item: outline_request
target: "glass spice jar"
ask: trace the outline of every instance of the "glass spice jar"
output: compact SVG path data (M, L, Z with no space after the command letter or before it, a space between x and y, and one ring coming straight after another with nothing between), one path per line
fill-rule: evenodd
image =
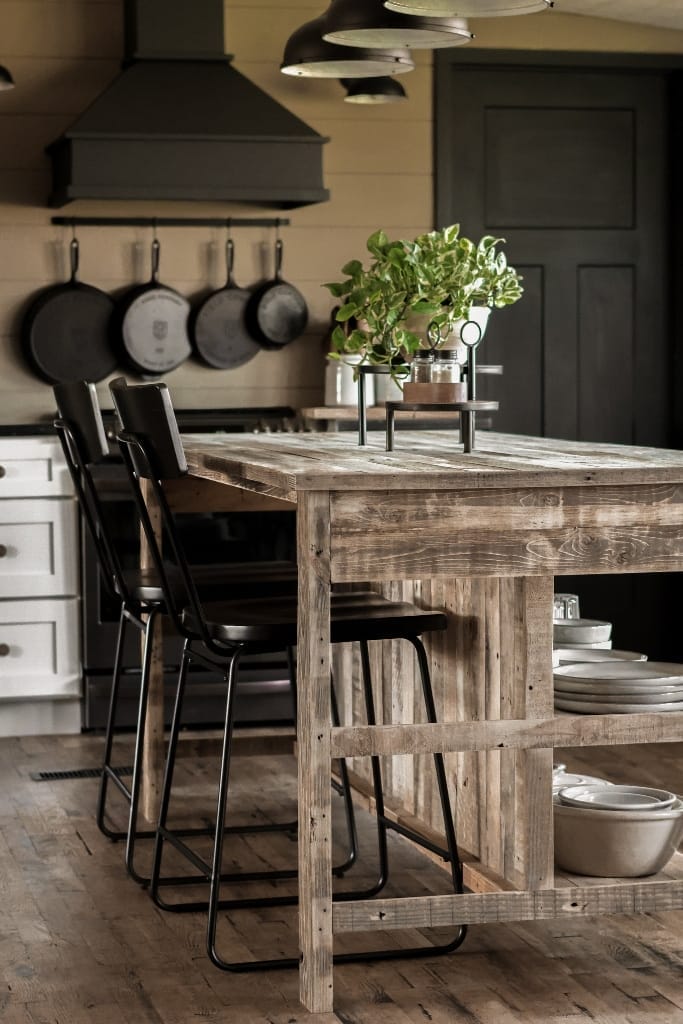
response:
M461 369L459 364L456 359L456 352L452 350L439 350L434 353L435 357L431 369L431 383L456 383L461 381Z
M413 383L430 383L432 379L432 370L434 362L434 355L431 349L420 349L415 354L411 363L410 380Z

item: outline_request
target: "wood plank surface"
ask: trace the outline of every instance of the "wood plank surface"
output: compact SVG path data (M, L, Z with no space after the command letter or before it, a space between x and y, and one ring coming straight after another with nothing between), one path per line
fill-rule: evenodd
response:
M644 483L681 483L683 479L683 453L661 449L586 443L479 432L477 450L465 456L452 431L404 432L400 451L385 452L383 438L369 436L369 444L361 449L349 434L288 434L184 436L184 444L191 473L242 485L275 487L283 497L302 490L379 490L484 488L607 485L627 486Z
M34 783L28 772L99 765L102 737L86 736L0 739L0 872L4 922L0 932L0 1014L3 1024L185 1024L196 1019L211 1024L305 1024L313 1019L300 1005L296 970L234 976L214 969L205 952L202 915L159 913L146 895L124 873L121 844L111 844L95 827L96 778ZM471 926L465 944L451 956L342 965L335 969L335 1011L317 1016L321 1024L552 1024L589 1021L593 1024L680 1024L683 1020L683 913L676 911L594 918L579 917ZM609 775L613 781L640 781L669 788L680 782L683 744L669 746L577 749L561 756L573 767ZM231 788L232 813L242 819L254 812L287 814L295 803L296 781L292 759L238 759ZM296 955L298 943L294 908L222 914L220 940L251 954L278 950ZM444 893L445 873L419 854L413 844L399 839L391 843L392 896ZM200 823L213 804L209 761L178 765L176 795L178 814L188 809L187 824ZM370 941L397 946L414 938L427 944L426 934L394 931L369 935L337 933L336 949L361 948ZM358 808L362 858L352 874L372 878L375 832L372 816ZM284 853L272 836L229 850L244 863ZM122 737L122 763L130 763L131 737ZM285 853L295 856L291 841L285 840Z
M496 720L399 726L388 725L372 728L361 726L336 728L332 730L331 747L332 756L367 756L371 754L404 753L426 753L434 751L453 751L531 749L558 746L566 748L646 742L657 743L678 741L683 735L683 712L651 712L628 714L575 715L558 711L553 717L535 720Z

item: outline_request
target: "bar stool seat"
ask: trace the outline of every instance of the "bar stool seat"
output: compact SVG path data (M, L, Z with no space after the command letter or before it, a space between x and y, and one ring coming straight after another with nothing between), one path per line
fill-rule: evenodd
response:
M422 610L409 603L391 601L369 590L331 595L331 635L333 643L380 639L398 639L444 629L446 625L446 616L441 612ZM203 604L204 624L211 639L223 644L259 644L273 646L277 649L296 645L297 605L290 599L283 597L275 600L267 599ZM183 624L190 633L200 636L200 626L193 608L185 608L182 615Z

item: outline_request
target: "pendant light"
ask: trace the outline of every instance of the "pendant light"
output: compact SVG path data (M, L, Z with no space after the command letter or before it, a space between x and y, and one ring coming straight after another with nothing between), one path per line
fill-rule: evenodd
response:
M361 78L401 74L413 70L415 65L407 49L371 49L342 46L324 41L323 35L327 27L327 15L325 14L300 26L287 41L280 70L287 75L304 77Z
M495 17L536 13L553 7L553 0L385 0L384 6L391 11L414 16L449 17Z
M0 91L10 90L14 88L15 84L10 72L6 67L0 65Z
M385 9L382 0L333 0L327 14L327 29L323 37L326 41L346 46L371 47L411 47L431 49L460 46L467 43L473 38L463 18L414 17Z
M385 77L342 79L341 84L347 89L347 94L344 98L344 102L369 105L374 104L385 104L403 101L407 99L407 94L401 82L395 78Z

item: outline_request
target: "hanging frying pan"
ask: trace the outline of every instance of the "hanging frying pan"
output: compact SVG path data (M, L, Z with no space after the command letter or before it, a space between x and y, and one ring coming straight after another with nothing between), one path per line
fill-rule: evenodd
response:
M189 302L175 290L159 283L158 276L160 253L160 245L156 237L152 244L152 276L150 282L129 289L118 302L113 324L128 363L141 374L156 376L166 373L178 367L189 357L191 350L187 326L190 309Z
M79 251L78 240L74 237L70 244L70 280L43 290L33 298L22 320L21 335L23 350L32 368L42 379L51 384L82 380L96 383L113 372L117 364L116 354L110 343L110 323L115 304L110 296L102 290L78 281Z
M265 348L276 349L292 342L304 332L308 319L308 309L304 298L294 286L282 280L281 273L283 253L283 243L278 237L275 248L275 275L273 279L263 282L254 289L246 308L246 320L251 336Z
M251 296L251 292L238 286L233 280L234 243L229 237L226 243L227 280L224 287L211 293L193 310L190 321L190 333L192 342L197 353L204 362L213 368L224 369L236 368L246 363L258 353L261 347L248 331L245 318L245 308Z

